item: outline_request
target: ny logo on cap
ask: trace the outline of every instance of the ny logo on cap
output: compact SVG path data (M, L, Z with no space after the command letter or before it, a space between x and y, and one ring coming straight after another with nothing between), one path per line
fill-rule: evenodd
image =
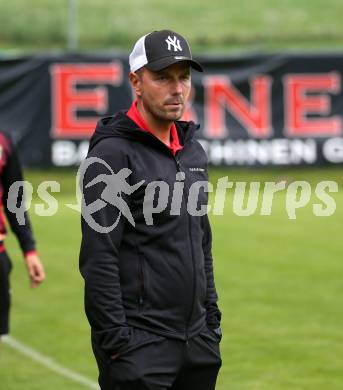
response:
M168 49L170 52L173 46L175 52L180 51L182 51L182 47L181 46L180 41L175 35L172 39L169 35L168 38L165 40L168 45Z

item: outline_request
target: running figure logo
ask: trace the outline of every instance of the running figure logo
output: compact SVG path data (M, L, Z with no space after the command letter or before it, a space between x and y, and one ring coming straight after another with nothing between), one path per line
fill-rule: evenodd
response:
M129 168L123 168L115 174L111 167L106 162L99 158L91 157L93 158L87 158L81 166L78 173L79 181L82 189L85 173L89 166L96 163L104 165L110 172L109 174L100 174L97 176L84 186L85 190L100 183L105 183L105 187L102 192L99 198L87 205L85 202L84 193L82 197L82 205L81 209L82 215L86 222L96 231L102 233L107 233L111 231L117 226L122 215L135 227L135 222L128 205L123 198L122 194L130 195L140 187L146 180L143 180L131 186L126 180L132 172ZM109 226L102 226L94 220L93 214L107 206L108 205L112 205L119 211L118 215L114 223Z
M100 174L85 186L86 189L100 182L104 182L106 186L101 195L101 199L106 202L116 207L125 218L135 227L135 223L132 214L127 204L120 195L123 193L129 195L135 191L144 181L144 180L132 186L131 186L126 182L126 178L132 173L130 169L126 168L122 168L117 174Z

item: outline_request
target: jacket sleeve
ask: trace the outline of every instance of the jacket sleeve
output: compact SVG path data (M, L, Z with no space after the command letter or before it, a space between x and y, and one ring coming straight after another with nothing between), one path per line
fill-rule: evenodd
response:
M212 237L210 223L207 215L202 217L203 225L203 249L205 261L205 269L207 281L207 291L205 304L206 308L206 319L208 327L212 329L218 329L220 326L221 317L221 313L217 305L218 297L215 285L214 278L213 266L212 249Z
M102 203L103 207L91 214L85 213L85 208L96 201L101 202L101 195L107 183L99 182L87 188L87 184L100 175L106 175L110 177L110 171L104 164L94 163L86 170L81 188L85 204L83 205L81 222L82 232L82 237L79 261L81 273L85 283L85 311L92 330L92 336L103 351L109 354L117 351L128 342L132 329L126 325L126 319L122 301L119 270L119 250L125 226L125 218L119 214L118 209L109 203ZM125 158L121 153L112 150L101 155L101 159L116 173L125 167ZM102 227L106 227L116 224L111 231L107 232L96 231ZM128 202L128 197L122 194L123 199ZM96 150L93 155L89 154L88 158L96 155Z
M23 176L21 167L15 150L12 146L2 176L2 180L4 192L4 210L11 229L18 239L21 249L24 255L27 253L35 250L35 243L28 213L27 210L24 214L24 224L19 224L15 214L8 209L8 199L10 186L17 181L23 181ZM22 203L24 196L23 188L21 187L15 200L19 206Z

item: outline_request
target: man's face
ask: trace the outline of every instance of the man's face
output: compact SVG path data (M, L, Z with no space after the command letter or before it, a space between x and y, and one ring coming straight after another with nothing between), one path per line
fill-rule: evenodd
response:
M191 73L189 64L186 62L179 62L168 67L160 71L151 71L145 68L139 71L136 89L136 94L142 101L144 108L153 116L158 120L165 121L173 121L178 120L182 117L191 87Z

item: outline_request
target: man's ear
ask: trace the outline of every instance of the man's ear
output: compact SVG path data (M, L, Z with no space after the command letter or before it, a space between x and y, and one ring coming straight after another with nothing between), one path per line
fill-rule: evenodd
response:
M142 93L141 87L141 83L142 75L137 72L130 72L129 75L129 79L131 83L133 89L137 97L140 97Z

